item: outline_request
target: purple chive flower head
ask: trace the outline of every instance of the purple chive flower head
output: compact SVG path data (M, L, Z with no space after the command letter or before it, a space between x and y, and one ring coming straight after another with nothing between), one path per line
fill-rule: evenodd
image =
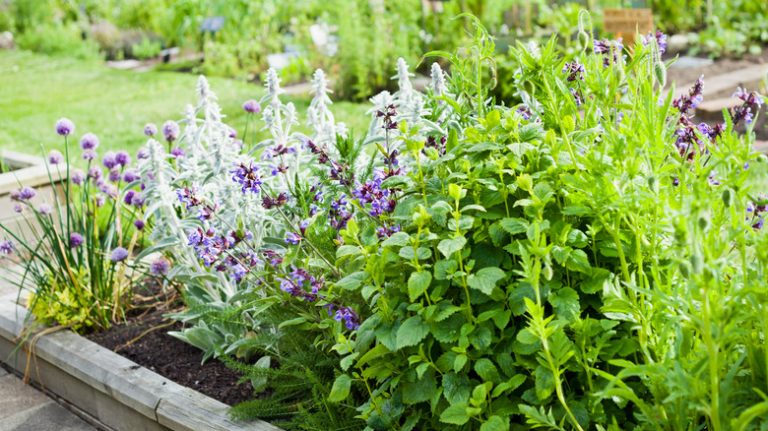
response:
M26 186L11 193L10 196L12 200L19 201L26 201L30 200L36 196L36 191L30 187Z
M100 143L99 138L95 135L91 133L87 133L81 137L80 144L82 150L94 150L98 147Z
M58 135L64 136L68 136L74 131L75 127L74 123L70 120L66 118L60 118L56 123L55 128Z
M141 160L148 159L149 157L149 150L145 147L143 147L139 149L137 153L137 158Z
M134 221L133 224L136 229L140 231L144 229L145 225L145 223L143 220L139 219L138 219Z
M170 268L170 263L167 259L163 257L159 257L152 262L150 266L150 273L156 276L161 276L167 274Z
M156 135L158 131L157 126L153 123L147 123L144 127L144 134L149 137Z
M185 156L185 154L184 150L180 147L177 146L172 149L170 154L175 158L180 158Z
M115 168L114 168L109 171L109 175L108 177L109 181L114 182L119 182L121 180L122 176L119 170Z
M49 163L53 165L57 165L63 162L64 157L63 157L62 153L56 150L52 150L48 155L48 159Z
M117 247L111 252L110 259L113 262L119 262L123 261L127 258L129 254L128 252L125 248L121 247Z
M82 158L88 162L92 161L97 158L97 153L93 150L88 149L90 150L84 150L82 154Z
M134 170L126 170L123 175L123 179L126 183L130 183L139 180L140 178L139 174Z
M257 114L261 111L261 107L260 105L256 100L250 99L243 103L242 107L244 111L250 114Z
M102 175L102 171L99 167L95 166L94 166L89 169L88 174L88 178L90 178L95 181L101 179Z
M76 185L81 185L85 179L85 175L83 171L79 169L73 171L70 178L72 183Z
M49 204L45 203L39 205L38 210L41 214L46 215L50 215L52 212L52 208Z
M12 241L8 240L3 240L1 241L0 242L0 254L8 255L12 254L15 248L15 247Z
M131 158L129 154L125 151L118 151L115 156L115 162L122 167L124 167L131 163Z
M79 248L84 242L84 238L81 234L76 232L72 232L70 235L69 242L69 247L72 248Z
M17 203L13 205L13 211L17 213L21 213L23 212L23 208L21 204Z
M107 152L104 156L102 160L103 165L108 169L112 169L118 165L115 153L111 152Z
M165 138L167 142L172 142L178 139L180 132L179 124L174 121L169 120L164 123L163 128L163 133Z

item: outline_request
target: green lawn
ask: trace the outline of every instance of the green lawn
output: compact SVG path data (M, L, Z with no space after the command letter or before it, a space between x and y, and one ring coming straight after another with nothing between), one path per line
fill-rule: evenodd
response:
M160 127L165 120L182 118L185 106L195 101L196 75L171 72L138 72L113 70L98 62L85 62L69 58L51 57L20 51L0 51L0 148L39 154L41 145L46 148L63 148L63 141L55 134L54 125L58 118L67 117L76 123L76 138L89 131L99 136L104 149L127 149L133 152L146 142L142 127L149 122L154 122ZM264 93L261 86L228 79L210 78L210 84L232 126L242 134L245 116L241 109L242 102L250 98L258 98ZM368 123L367 106L346 102L337 102L333 107L339 121L344 121L356 132L365 132ZM303 122L309 96L305 98L285 98L296 103Z

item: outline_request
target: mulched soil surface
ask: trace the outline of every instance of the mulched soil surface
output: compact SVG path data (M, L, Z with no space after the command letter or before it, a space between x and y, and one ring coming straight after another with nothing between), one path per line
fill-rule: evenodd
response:
M112 327L107 331L85 335L91 340L179 384L196 390L230 406L253 398L253 392L250 383L238 384L240 375L220 362L212 359L201 365L202 351L167 334L168 331L178 330L182 328L182 324L163 317L164 314L177 310L180 306L179 302L161 292L159 287L149 285L138 288L134 309L130 312L126 322Z

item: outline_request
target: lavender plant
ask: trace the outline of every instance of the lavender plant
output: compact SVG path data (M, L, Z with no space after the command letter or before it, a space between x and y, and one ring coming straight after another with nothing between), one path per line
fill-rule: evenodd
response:
M98 137L88 132L80 140L81 155L86 163L86 172L75 168L77 163L70 153L70 137L74 134L75 124L63 117L56 124L56 131L65 141L65 155L53 150L48 156L47 172L51 183L55 185L54 179L63 178L58 190L45 197L52 200L34 204L32 200L38 193L31 187L23 187L10 195L15 202L14 210L24 216L20 228L0 224L0 228L8 238L2 242L3 257L10 258L14 254L20 262L9 267L6 273L10 282L16 283L38 323L67 327L75 330L104 329L123 317L128 306L132 284L143 271L137 261L127 261L142 237L144 226L144 195L138 187L140 178L131 164L131 157L124 151L105 153L101 162L97 160Z

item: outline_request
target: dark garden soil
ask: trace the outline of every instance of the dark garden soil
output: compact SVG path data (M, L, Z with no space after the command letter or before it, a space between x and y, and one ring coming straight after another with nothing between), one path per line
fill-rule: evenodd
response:
M141 286L137 291L134 309L130 312L126 322L114 326L107 331L85 335L91 340L181 385L191 388L228 405L233 405L253 398L253 392L250 383L238 384L240 375L220 362L212 359L201 365L202 351L167 334L168 331L179 330L183 325L162 316L167 313L178 310L180 303L174 298L160 292L157 286Z

